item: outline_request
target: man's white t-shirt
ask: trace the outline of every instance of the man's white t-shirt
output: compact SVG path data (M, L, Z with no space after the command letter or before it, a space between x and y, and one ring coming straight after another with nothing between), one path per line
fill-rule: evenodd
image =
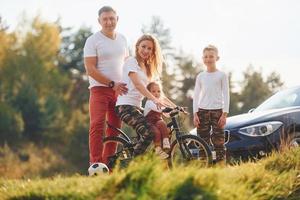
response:
M193 102L193 113L197 113L199 108L211 110L216 109L223 109L223 112L229 112L229 88L228 81L227 77L225 73L220 71L210 72L204 71L206 72L202 72L196 77L196 81Z
M97 70L110 79L116 82L121 82L123 64L124 62L124 58L128 56L127 41L125 37L122 34L116 33L116 38L114 39L109 38L99 31L88 37L85 44L84 49L84 57L97 57ZM97 82L96 80L89 76L89 88L96 86L105 86L107 85Z
M149 82L146 74L141 68L138 64L137 60L133 57L129 57L125 62L124 64L123 71L122 82L127 84L128 89L128 93L124 95L120 96L119 94L116 104L116 106L121 105L130 105L134 106L141 107L142 100L144 96L136 89L132 81L129 76L129 72L134 72L138 74L139 79L144 86L146 87L148 83Z
M144 116L148 116L147 115L151 110L159 113L162 113L162 110L158 108L156 104L151 100L147 100L145 104L144 111Z

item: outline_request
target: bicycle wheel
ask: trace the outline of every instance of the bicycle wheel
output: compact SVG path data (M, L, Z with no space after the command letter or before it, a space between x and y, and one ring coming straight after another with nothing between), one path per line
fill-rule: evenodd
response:
M212 153L209 147L206 142L197 136L193 135L181 135L179 139L174 141L171 146L170 155L170 165L173 166L177 164L181 165L182 164L188 164L193 163L201 166L206 167L212 164ZM182 141L181 144L177 141Z
M107 165L110 169L114 168L118 163L121 168L125 168L132 159L132 153L133 149L131 144L127 142L124 138L117 136L108 136L103 139L104 152L107 148L108 154L110 156L108 156L106 161ZM114 147L116 147L114 152L109 152L109 149L114 149Z

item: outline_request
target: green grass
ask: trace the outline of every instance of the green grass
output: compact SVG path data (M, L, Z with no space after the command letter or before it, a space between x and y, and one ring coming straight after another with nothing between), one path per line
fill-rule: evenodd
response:
M180 200L203 199L213 200L215 199L254 200L275 199L273 200L288 199L293 200L300 199L300 148L297 149L287 150L279 154L275 153L269 157L254 163L248 163L232 166L217 166L210 168L200 168L196 166L178 167L171 169L166 168L166 164L156 158L152 155L138 159L130 164L128 168L124 170L117 169L110 175L105 174L95 177L87 177L76 175L69 177L63 177L59 176L46 179L32 179L24 180L0 179L0 199L33 199L37 200L42 199L133 199L176 199Z

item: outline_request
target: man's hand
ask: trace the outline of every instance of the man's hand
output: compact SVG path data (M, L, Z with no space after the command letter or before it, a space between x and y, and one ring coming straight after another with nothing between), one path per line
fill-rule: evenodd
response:
M116 95L120 95L127 94L128 90L128 88L127 88L125 83L118 82L117 81L112 89L115 91Z
M200 121L198 116L197 113L194 113L194 117L193 122L194 122L194 126L199 128L200 126Z

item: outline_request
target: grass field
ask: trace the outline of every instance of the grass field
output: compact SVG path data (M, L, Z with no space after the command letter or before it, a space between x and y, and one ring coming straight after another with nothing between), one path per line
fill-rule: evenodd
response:
M201 199L209 200L220 199L248 200L287 199L293 200L300 199L300 148L296 149L286 150L280 154L276 153L267 158L256 162L252 162L229 166L217 166L209 168L200 168L196 166L179 166L169 170L164 163L151 155L136 160L125 170L116 169L111 175L105 174L95 177L89 177L77 175L66 177L57 176L45 179L0 179L0 199L32 199L36 200L45 199L80 199L84 200L91 199L174 199L182 200Z

